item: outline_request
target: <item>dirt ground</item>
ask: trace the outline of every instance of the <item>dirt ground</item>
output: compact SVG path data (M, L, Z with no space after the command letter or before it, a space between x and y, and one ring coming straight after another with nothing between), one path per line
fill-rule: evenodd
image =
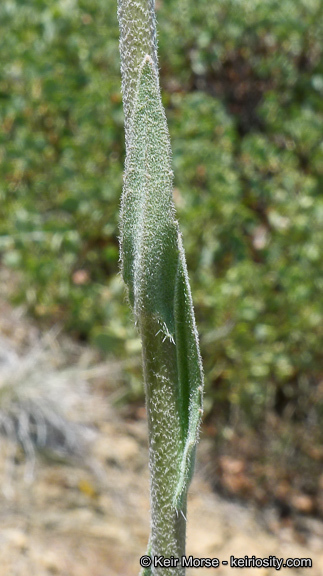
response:
M76 399L73 406L68 406L71 418L82 423L90 438L89 453L72 465L37 457L33 471L19 448L10 459L6 450L10 443L3 437L0 458L0 475L2 487L0 517L0 576L129 576L139 573L139 557L145 552L149 530L149 481L147 461L147 435L144 409L138 410L135 418L131 418L115 406L116 383L120 377L121 366L112 362L93 368L93 355L91 351L79 348L59 337L52 340L48 354L49 369L35 362L33 370L41 370L45 382L49 373L72 368L63 363L65 368L50 359L64 356L66 350L70 349L69 359L78 369L68 372L68 383ZM197 470L190 490L188 512L187 556L208 557L230 562L230 556L241 557L254 555L258 558L273 556L280 558L312 558L313 568L281 569L292 576L301 575L323 576L323 522L305 515L281 521L275 509L258 510L224 499L213 493L204 472L209 452L209 440L203 436L198 450ZM42 337L40 330L24 317L21 310L14 310L4 301L0 302L0 336L8 353L14 354L18 363L33 353L36 344ZM237 570L221 564L217 569L188 569L186 574L216 573L220 576L229 576ZM277 571L273 568L250 568L244 573L270 576ZM8 356L0 356L0 368ZM0 371L0 391L3 384ZM60 391L63 405L65 399Z

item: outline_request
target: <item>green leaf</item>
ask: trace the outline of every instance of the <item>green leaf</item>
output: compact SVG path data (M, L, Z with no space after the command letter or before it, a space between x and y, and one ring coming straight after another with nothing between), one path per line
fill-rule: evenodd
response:
M202 411L202 397L203 375L192 301L184 253L172 198L173 175L171 168L171 153L167 123L161 100L157 76L151 57L146 56L142 64L133 114L131 120L130 144L127 155L121 213L121 255L123 276L128 288L129 297L139 327L150 320L155 321L165 340L172 342L176 348L176 366L172 368L176 376L175 385L183 448L181 460L177 473L177 482L173 497L173 506L180 509L181 499L186 492L192 474L195 450Z

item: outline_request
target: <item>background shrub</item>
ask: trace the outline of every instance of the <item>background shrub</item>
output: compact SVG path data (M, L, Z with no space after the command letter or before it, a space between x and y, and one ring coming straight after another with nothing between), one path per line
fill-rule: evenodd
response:
M164 0L157 5L162 88L172 138L176 201L186 251L206 372L206 408L211 423L214 418L218 450L234 448L234 431L256 432L261 440L259 458L268 452L276 464L283 454L296 488L316 494L323 454L311 449L322 444L323 393L322 388L323 285L321 257L323 245L323 69L322 46L323 6L320 0L245 1ZM139 355L139 341L131 323L118 273L118 210L124 157L116 5L112 0L75 1L7 0L0 5L0 47L3 64L0 77L0 217L0 246L2 262L21 271L23 280L16 290L16 301L24 301L36 316L54 321L59 320L72 334L95 343L106 353ZM130 397L141 395L140 370L128 373ZM272 444L273 431L280 440Z

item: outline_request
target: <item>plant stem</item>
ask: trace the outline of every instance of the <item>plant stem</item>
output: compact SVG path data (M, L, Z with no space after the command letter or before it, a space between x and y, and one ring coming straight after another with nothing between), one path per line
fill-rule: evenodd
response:
M184 442L179 419L178 394L177 385L178 377L176 367L176 352L174 343L164 337L156 323L147 321L142 324L141 331L143 350L143 359L149 438L149 464L151 476L151 557L160 556L181 558L185 553L186 513L186 492L183 496L180 509L175 508L173 500L178 480L178 472L181 462ZM168 576L184 574L184 569L178 568L154 568L151 574Z
M120 48L123 104L125 120L125 134L126 148L128 148L130 136L130 122L134 104L139 74L139 69L145 55L149 55L154 63L156 70L158 69L155 8L155 0L118 0L118 16L120 31Z
M187 490L193 471L195 452L202 412L203 374L193 307L183 248L172 198L173 180L170 143L167 122L161 99L158 76L154 6L152 0L119 0L118 13L121 33L120 46L127 151L126 158L120 221L120 240L122 272L142 341L143 363L149 436L149 464L151 476L151 531L149 553L153 559L160 557L180 559L185 553L186 513ZM143 571L143 576L184 576L185 569L180 566L160 567L153 562L152 567Z

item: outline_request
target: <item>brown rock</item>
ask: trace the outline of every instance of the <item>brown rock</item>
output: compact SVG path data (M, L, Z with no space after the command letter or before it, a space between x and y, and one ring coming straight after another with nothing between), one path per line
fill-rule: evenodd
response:
M294 494L291 498L291 503L294 508L298 511L307 514L312 512L314 508L314 500L309 495L303 494L299 493L301 494Z

